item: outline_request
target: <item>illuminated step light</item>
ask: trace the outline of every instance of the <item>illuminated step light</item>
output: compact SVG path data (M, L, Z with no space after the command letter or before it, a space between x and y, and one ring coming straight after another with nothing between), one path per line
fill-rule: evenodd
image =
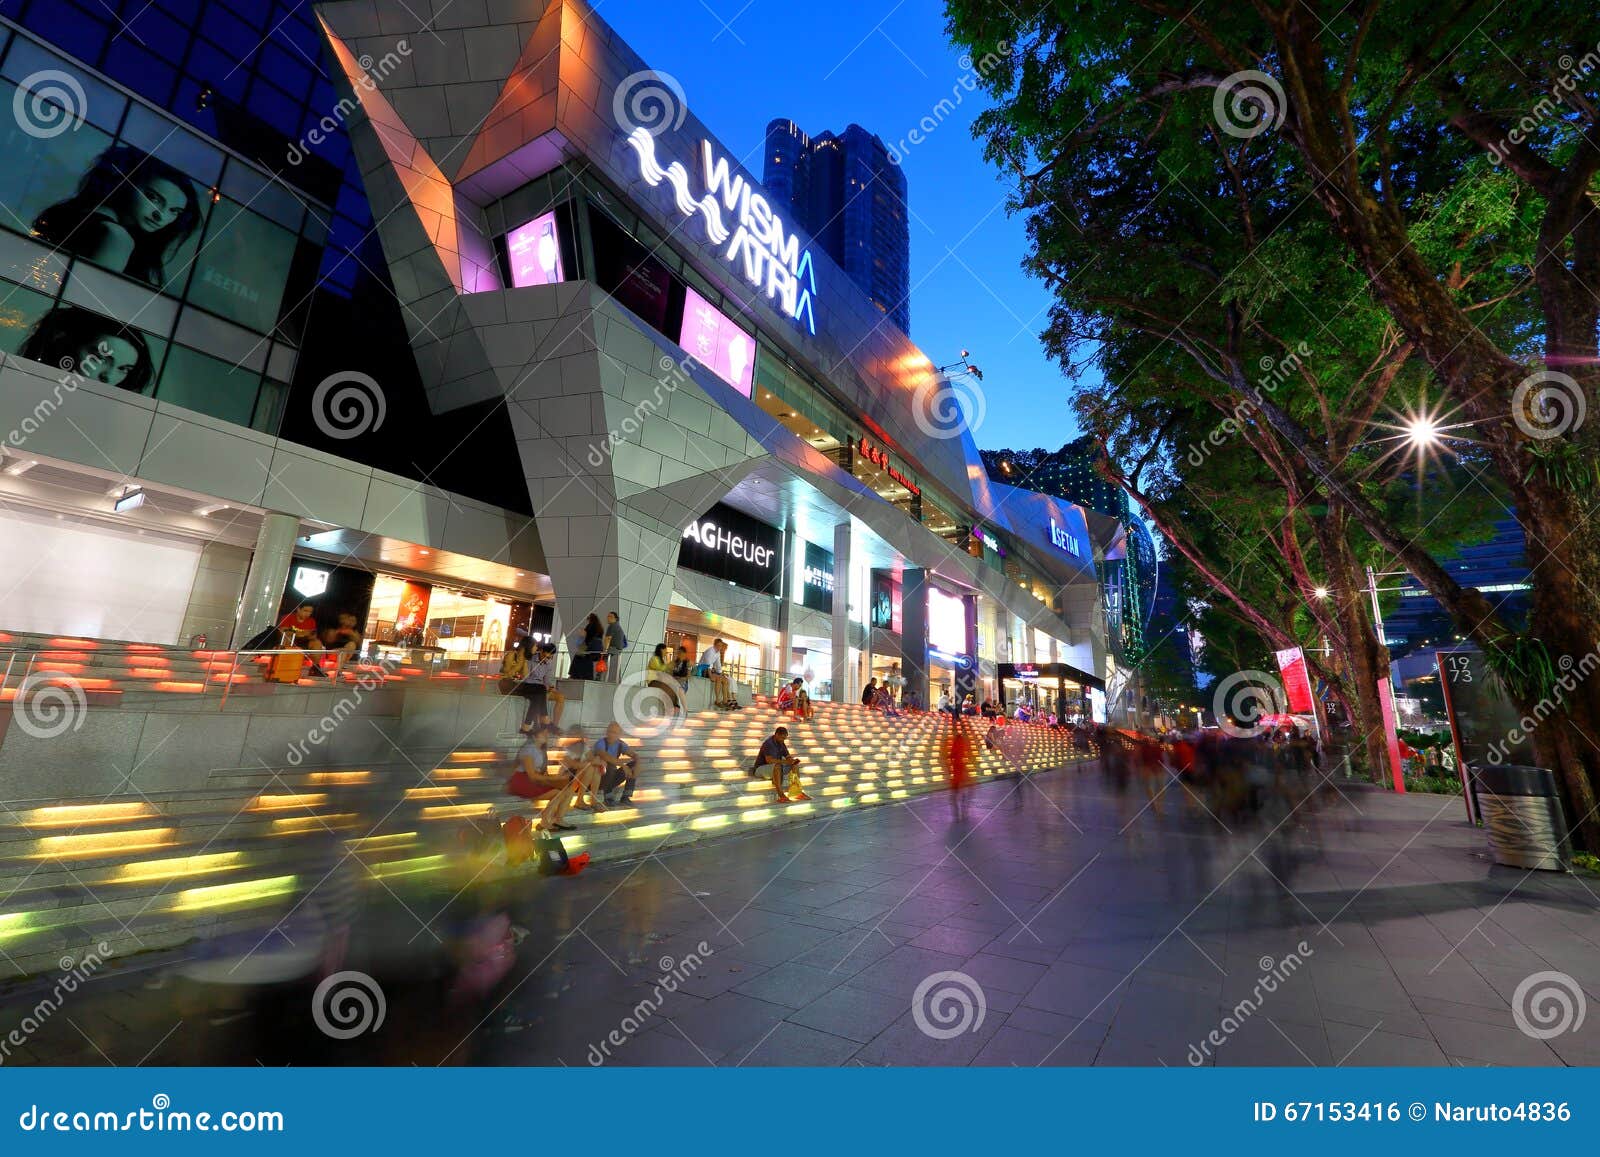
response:
M718 814L695 818L689 825L692 830L709 830L726 826L732 823L732 817L727 814Z
M671 833L674 829L674 825L670 823L658 823L629 829L627 833L629 839L649 839L664 836Z
M749 794L741 797L735 801L737 806L743 808L771 803L770 786L763 790L754 790Z
M692 790L693 794L697 796L713 796L727 794L728 789L724 786L720 784L713 784L709 785L697 785Z
M458 751L450 754L448 758L452 762L475 762L487 760L493 760L499 757L499 753L494 751Z
M639 809L630 808L621 810L612 809L594 816L595 822L599 824L621 824L639 818L642 813Z
M864 804L879 802L882 798L880 794L876 792L865 793L860 796L860 802Z
M372 777L372 772L365 770L346 770L342 771L324 771L312 773L308 778L314 784L351 785L368 783Z
M419 810L419 818L423 820L462 818L491 814L494 810L494 805L490 803L474 803L425 807Z
M43 923L39 918L40 914L36 912L0 913L0 944L33 932L43 930Z
M449 866L449 857L444 855L435 855L368 865L367 874L370 878L379 880L420 874L442 870Z
M454 786L427 786L410 788L404 791L404 798L413 800L422 799L439 799L455 797L459 789Z
M104 856L121 853L152 850L173 845L176 841L176 828L159 828L64 836L43 837L36 842L34 858L44 860Z
M668 814L673 815L690 814L703 811L706 805L698 801L686 801L668 805L666 809Z
M195 877L242 867L246 860L241 852L228 852L143 861L122 865L114 870L107 881L113 883L137 883Z
M664 793L658 789L639 789L634 794L634 799L641 802L655 802L664 799Z
M324 805L329 797L324 793L296 793L292 794L258 795L246 809L250 811L259 812L314 807Z
M843 786L834 785L825 787L821 791L821 795L828 796L838 795L846 790Z
M674 783L691 783L695 782L696 778L693 774L685 772L673 772L661 777L665 782Z
M740 822L749 823L759 822L771 819L775 815L774 811L769 808L762 808L764 809L746 812L740 815Z
M87 825L125 822L137 819L152 818L156 815L155 809L144 802L120 802L80 805L62 805L37 808L24 813L23 824L29 827L71 827Z
M741 769L731 770L720 773L719 779L725 781L733 781L746 778L748 777L748 771Z
M355 813L333 813L335 814L301 816L280 818L272 820L272 834L279 835L300 834L311 831L331 831L342 830L355 826L359 816Z
M460 768L437 768L431 774L431 779L443 781L456 781L477 780L485 778L485 773L481 767L464 767Z
M909 793L904 789L891 790L890 794L891 798L899 799L900 798L906 798Z
M416 842L418 832L402 832L356 838L347 841L347 845L350 849L360 852L407 846Z
M852 806L854 801L849 797L843 797L843 798L832 800L830 806L835 809L840 809Z
M289 895L293 890L298 878L293 875L277 877L191 889L179 892L167 910L175 912L189 912L250 905Z

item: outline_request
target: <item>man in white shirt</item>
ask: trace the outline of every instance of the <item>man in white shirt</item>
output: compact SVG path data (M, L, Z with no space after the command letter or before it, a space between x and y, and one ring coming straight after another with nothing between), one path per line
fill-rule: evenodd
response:
M514 693L526 699L528 704L520 730L524 734L531 733L536 722L546 718L552 727L558 727L566 699L555 689L553 676L555 654L553 646L546 644L536 649L528 664L527 671ZM547 714L547 704L553 711L553 717Z
M724 709L730 709L740 707L737 701L732 695L730 682L723 671L723 662L727 649L727 643L719 637L700 655L699 668L712 684L714 697L713 706Z

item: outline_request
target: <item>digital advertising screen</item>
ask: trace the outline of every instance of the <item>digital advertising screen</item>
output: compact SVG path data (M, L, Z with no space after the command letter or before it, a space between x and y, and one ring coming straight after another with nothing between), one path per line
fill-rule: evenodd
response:
M689 353L746 397L751 396L755 355L755 339L690 287L686 292L683 324L678 343Z
M552 210L511 231L505 238L510 261L512 286L519 287L556 284L565 280L561 254L561 248L555 212Z

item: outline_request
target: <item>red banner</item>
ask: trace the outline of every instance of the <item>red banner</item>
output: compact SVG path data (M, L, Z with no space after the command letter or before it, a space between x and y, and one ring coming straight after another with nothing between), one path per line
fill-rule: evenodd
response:
M1275 652L1287 698L1287 709L1292 714L1314 714L1312 693L1307 666L1302 650L1297 647Z

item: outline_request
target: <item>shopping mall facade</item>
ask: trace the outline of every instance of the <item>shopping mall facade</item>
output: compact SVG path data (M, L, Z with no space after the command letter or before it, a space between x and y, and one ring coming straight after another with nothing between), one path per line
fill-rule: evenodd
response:
M653 642L728 640L736 668L803 674L821 697L847 698L896 663L925 704L946 688L996 697L1000 673L1050 672L1077 689L1098 686L1107 666L1093 542L1079 507L988 481L956 402L982 403L968 379L950 380L768 204L745 161L719 144L671 80L653 72L580 0L517 0L450 6L369 1L152 0L133 37L62 0L27 0L0 30L0 107L11 109L0 223L0 552L11 561L1 630L167 644L243 642L296 600L357 616L371 641L437 649L454 662L495 653L518 626L561 637L593 612L617 611L634 643L623 666L640 673ZM990 383L995 404L1025 404L1006 383Z

